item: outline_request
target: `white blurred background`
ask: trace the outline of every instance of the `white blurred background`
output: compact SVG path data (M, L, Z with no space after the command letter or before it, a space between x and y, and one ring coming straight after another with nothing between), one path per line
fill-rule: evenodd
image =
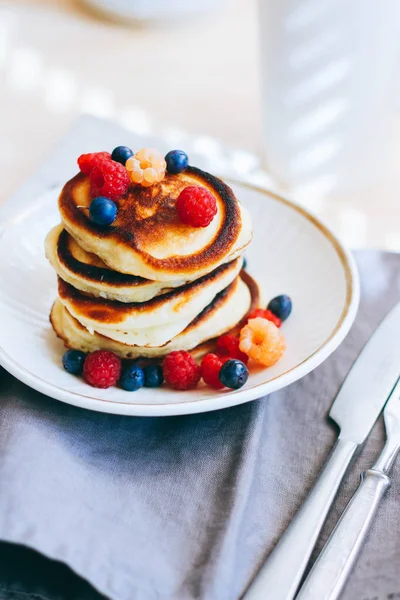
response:
M339 0L259 0L275 10L258 13L256 0L221 0L194 18L129 26L102 17L85 7L83 0L0 0L0 201L4 200L31 174L79 114L86 113L114 120L133 132L157 135L169 141L171 148L180 147L213 156L216 174L231 171L257 182L264 179L260 167L267 167L278 185L320 216L352 247L378 247L400 250L400 96L400 84L391 72L399 62L400 29L385 30L386 22L375 15L366 23L362 1L354 0L351 18L346 21L346 3ZM343 54L327 50L338 47L335 32L347 23L346 35L357 31L359 14L364 38L359 31L357 48L346 48ZM366 0L381 5L395 7L395 0ZM261 98L262 74L266 75L264 104ZM348 103L350 82L353 104ZM379 52L385 41L385 55ZM263 106L268 118L262 119Z

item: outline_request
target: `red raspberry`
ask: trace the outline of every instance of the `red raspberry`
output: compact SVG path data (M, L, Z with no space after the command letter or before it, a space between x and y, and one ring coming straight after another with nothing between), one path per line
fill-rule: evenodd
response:
M111 154L108 152L97 152L93 153L83 154L79 157L77 162L80 169L82 173L89 175L94 167L101 161L105 159L111 160Z
M93 386L93 387L106 389L116 384L120 377L121 371L121 360L116 355L109 351L99 350L89 354L86 358L84 363L83 376L86 382Z
M103 159L97 162L90 174L91 192L92 197L105 196L112 200L117 200L127 192L130 181L129 175L127 169L122 164L115 161Z
M194 389L197 385L201 376L201 369L194 359L191 354L185 351L173 351L163 360L163 372L165 380L172 388L179 390L185 390Z
M228 356L219 356L212 353L208 353L203 357L201 365L201 372L204 382L214 389L221 389L225 386L219 381L219 373L222 366L229 358Z
M176 206L180 219L184 223L194 227L206 227L211 223L217 212L217 206L215 198L207 189L201 186L188 186L179 195L176 202Z
M253 310L250 315L249 314L248 320L260 317L272 322L279 328L283 321L268 309L256 308L258 309Z
M232 334L225 334L220 336L217 342L217 352L221 355L240 360L246 364L248 360L247 355L240 351L239 346L239 338Z

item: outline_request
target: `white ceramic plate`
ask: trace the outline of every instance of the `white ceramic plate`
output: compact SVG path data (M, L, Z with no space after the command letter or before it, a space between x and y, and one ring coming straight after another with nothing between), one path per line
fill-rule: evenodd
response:
M27 385L51 397L83 408L112 413L141 416L159 416L195 413L228 407L261 397L289 384L305 375L327 358L343 340L355 318L359 299L359 284L356 268L350 255L321 223L301 208L277 195L236 182L233 187L237 195L250 210L254 223L254 239L247 252L248 270L261 284L266 300L284 292L291 296L294 307L292 315L282 326L287 342L287 351L279 363L270 369L252 368L248 383L241 390L216 392L202 384L195 390L188 392L175 392L166 388L146 389L131 393L116 388L96 390L63 370L61 360L64 348L51 329L48 318L49 312L56 295L56 275L45 258L43 247L45 235L59 220L56 205L58 190L53 190L36 200L13 208L11 217L4 221L5 210L10 215L10 205L0 212L0 355L0 364Z

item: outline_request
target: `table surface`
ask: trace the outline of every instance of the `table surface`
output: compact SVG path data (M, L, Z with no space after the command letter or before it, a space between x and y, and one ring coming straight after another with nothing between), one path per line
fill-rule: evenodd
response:
M115 120L133 133L159 135L171 141L171 147L185 147L185 140L190 139L192 148L214 151L220 146L245 150L233 156L235 160L249 163L261 154L261 112L257 33L256 0L228 0L222 10L201 19L172 28L152 27L128 28L102 19L88 12L79 0L9 0L0 2L0 178L0 202L4 200L33 173L57 140L66 132L79 114L86 113ZM400 181L400 177L358 196L328 200L309 201L309 207L322 218L352 247L377 247L400 250L400 229L397 225L400 215L400 204L397 198Z

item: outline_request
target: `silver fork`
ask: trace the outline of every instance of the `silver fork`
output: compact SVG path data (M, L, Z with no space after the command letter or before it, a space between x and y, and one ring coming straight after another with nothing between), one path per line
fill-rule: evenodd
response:
M314 565L310 573L295 600L336 600L340 595L356 560L380 501L391 482L388 475L400 450L400 380L393 390L384 410L384 417L387 439L386 443L378 459L372 468L362 474L360 485L349 503Z

